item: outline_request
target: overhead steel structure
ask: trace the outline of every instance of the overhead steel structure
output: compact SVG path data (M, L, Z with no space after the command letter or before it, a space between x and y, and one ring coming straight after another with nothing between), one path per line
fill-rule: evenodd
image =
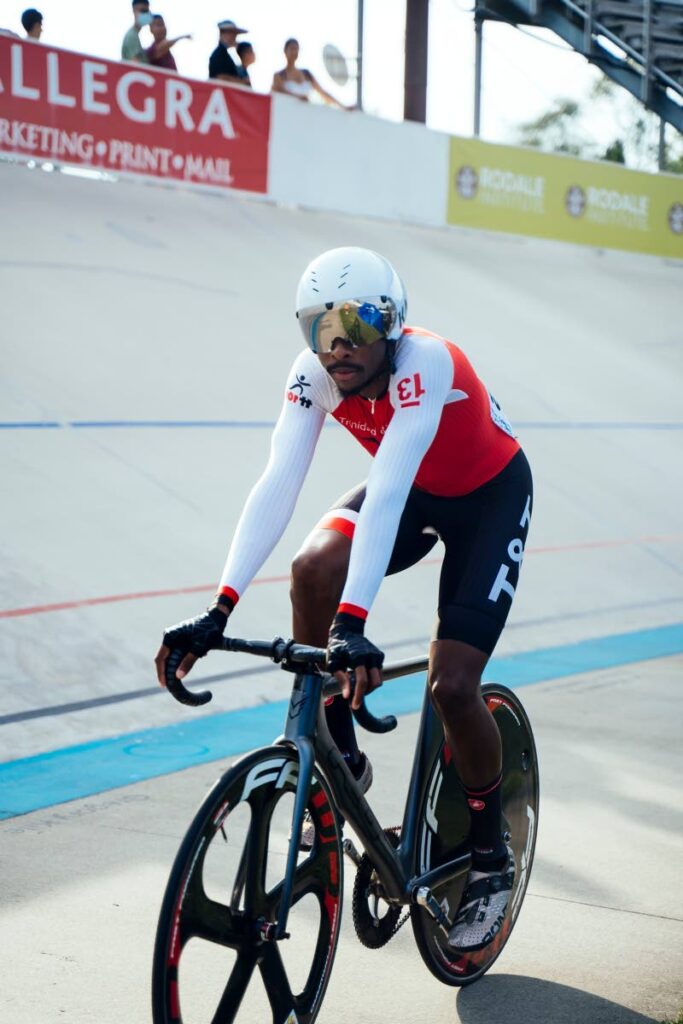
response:
M683 0L475 0L475 21L476 43L474 133L479 135L483 21L490 20L545 28L554 32L616 82L625 88L662 119L683 132Z

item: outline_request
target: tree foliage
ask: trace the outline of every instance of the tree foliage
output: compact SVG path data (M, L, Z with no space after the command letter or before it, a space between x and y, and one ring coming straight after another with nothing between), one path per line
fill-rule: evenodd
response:
M520 142L525 145L577 156L581 155L582 149L581 140L576 137L575 125L580 113L580 105L574 100L564 98L556 100L553 108L542 113L538 118L520 125L518 129Z
M619 163L640 169L654 170L658 167L660 120L655 114L645 109L640 102L606 76L600 75L585 98L577 100L565 97L556 99L551 108L543 112L536 119L517 125L516 140L523 145L535 147L548 151ZM683 174L683 137L670 124L666 129L663 169L671 173ZM616 135L608 146L590 137L590 125L597 115L612 124Z
M625 164L625 159L624 148L622 140L617 138L606 149L602 157L603 160L616 163Z

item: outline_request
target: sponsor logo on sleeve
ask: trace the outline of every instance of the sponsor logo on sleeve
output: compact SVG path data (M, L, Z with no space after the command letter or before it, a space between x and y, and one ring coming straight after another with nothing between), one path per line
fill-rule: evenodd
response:
M294 404L298 404L304 408L310 408L312 404L311 399L306 397L305 393L305 389L310 387L310 382L307 381L304 374L298 375L297 373L294 383L289 385L287 393L288 400Z

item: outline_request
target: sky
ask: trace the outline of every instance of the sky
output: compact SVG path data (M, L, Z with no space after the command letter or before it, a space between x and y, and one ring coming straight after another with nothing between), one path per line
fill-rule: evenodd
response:
M217 42L217 21L228 17L249 30L244 38L252 42L258 58L250 73L255 89L268 92L274 72L284 65L283 42L290 36L298 37L301 47L299 66L309 68L325 88L347 104L355 102L355 82L340 88L329 78L321 58L324 45L331 42L348 58L356 58L357 0L194 0L152 0L152 11L163 14L171 37L190 32L194 39L179 41L173 51L181 74L206 79L208 58ZM518 29L490 22L484 24L484 41L481 137L493 142L517 142L517 126L548 110L558 96L584 100L601 73L549 32ZM432 128L454 134L471 135L473 123L474 24L469 0L430 0L428 111L427 123ZM405 24L405 0L365 0L364 108L370 113L393 120L402 119ZM133 22L129 0L36 0L44 18L43 42L117 60L123 35ZM581 131L588 145L605 147L619 132L605 112L595 112L581 122ZM0 18L3 26L21 32L20 17L26 3L4 2ZM152 44L146 28L141 36L143 43Z

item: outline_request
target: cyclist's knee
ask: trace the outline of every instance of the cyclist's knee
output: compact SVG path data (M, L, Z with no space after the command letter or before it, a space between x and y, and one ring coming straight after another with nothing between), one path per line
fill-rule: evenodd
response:
M321 598L340 594L347 574L350 542L344 537L330 531L328 536L317 537L308 542L296 555L291 565L291 595L293 603L302 598L310 599L317 597Z
M433 702L437 710L442 717L450 718L455 714L462 714L467 711L468 706L478 702L480 698L480 674L466 667L456 666L436 667L431 670L429 680Z

